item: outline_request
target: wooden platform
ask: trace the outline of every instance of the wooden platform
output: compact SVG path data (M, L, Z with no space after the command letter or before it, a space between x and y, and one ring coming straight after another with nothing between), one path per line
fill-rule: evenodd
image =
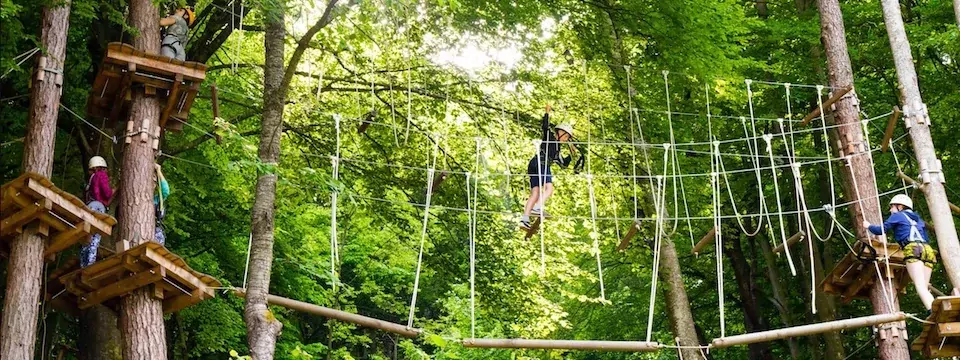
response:
M911 350L918 351L929 358L960 356L960 296L945 296L936 298L932 305L932 313L926 320L936 324L922 324L923 330L911 345Z
M843 303L848 303L855 299L868 299L870 288L876 283L877 271L873 262L864 262L857 258L853 252L848 252L845 256L825 278L821 285L822 290L826 293L840 296ZM871 240L872 245L878 253L874 254L860 241L854 246L854 250L860 252L862 257L869 258L875 255L879 258L876 263L883 275L891 279L899 292L904 292L909 279L904 266L904 254L897 243L886 243L889 257L889 274L887 270L887 265L881 259L884 255L883 245L877 241Z
M89 242L90 235L96 233L109 236L116 221L112 216L91 210L77 197L58 188L46 178L36 173L26 173L0 187L0 241L6 244L20 233L25 226L38 226L39 232L47 236L48 242L44 255L47 258L70 247L79 242ZM5 251L8 246L4 245L0 251Z
M108 44L107 51L88 98L87 111L91 116L106 117L111 125L125 118L129 110L131 86L138 84L145 86L148 95L155 94L164 100L165 105L161 113L159 125L169 130L180 131L188 118L190 110L200 86L204 79L207 66L201 63L178 60L137 50L130 45L115 42ZM171 118L179 119L179 121L167 121Z
M148 287L156 298L162 300L164 313L172 313L210 298L214 297L214 288L219 287L221 283L210 276L192 270L181 258L170 252L160 244L150 241L118 254L110 256L83 269L79 269L75 262L53 274L66 291L57 298L63 297L63 302L73 305L78 309L85 309L105 302L109 307L111 302L139 288ZM56 287L51 284L47 293L58 294Z

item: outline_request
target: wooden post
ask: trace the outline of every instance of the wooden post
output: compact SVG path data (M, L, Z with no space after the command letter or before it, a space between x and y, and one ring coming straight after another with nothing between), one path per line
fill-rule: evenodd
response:
M696 255L715 240L716 232L717 229L714 227L706 234L701 238L701 240L696 243L691 252Z
M894 133L896 124L900 117L902 113L899 107L895 106L890 118L889 118L887 126L885 130L884 137L881 144L881 149L884 153L888 150L890 142Z
M415 338L421 334L422 330L378 319L316 305L274 295L267 294L267 302L271 305L275 305L302 312L351 323L368 328L377 329L400 335L409 338ZM244 290L238 290L233 293L241 297L245 296Z
M49 178L53 168L56 127L62 88L65 52L69 22L70 1L55 2L55 7L43 6L40 47L44 50L38 58L31 89L29 118L24 143L22 169L26 172L34 172ZM0 356L6 359L33 359L36 339L41 293L44 248L46 242L36 226L28 225L11 241L1 326L0 331Z
M118 225L117 238L130 240L132 247L147 241L152 241L155 228L155 213L152 199L154 188L154 159L156 155L151 138L154 134L153 126L159 123L163 103L155 96L147 95L145 87L131 87L131 100L128 121L141 135L125 145L122 158L121 186L118 192ZM123 359L159 360L167 358L162 302L155 298L148 287L135 290L120 299L121 304L120 327L123 334ZM138 36L132 39L133 48L149 53L160 53L160 36L157 24L159 13L152 0L132 0L129 4L129 25L138 30Z
M584 340L547 340L525 339L466 339L461 342L464 347L471 348L521 349L552 349L575 350L613 351L632 352L651 352L659 350L662 346L658 343L654 342L626 341L606 341Z
M789 238L788 238L786 242L786 246L789 247L805 239L807 235L802 231L800 231ZM775 247L772 251L774 253L781 253L784 249L784 244L781 244Z
M822 103L822 108L828 108L841 99L848 93L853 90L853 86L848 86L841 89L828 99ZM806 126L811 121L815 118L820 116L823 110L819 106L810 113L804 117L800 124L802 126Z
M937 241L945 269L956 294L960 285L960 243L943 184L944 180L940 162L937 158L929 128L931 120L922 99L908 39L905 32L899 2L895 0L881 0L884 19L894 59L899 85L901 102L917 161L920 166L922 180L925 186L922 190L926 199L932 222L936 224Z
M902 312L891 313L855 318L779 329L739 335L715 339L711 342L711 346L715 348L720 348L764 342L794 337L804 336L855 328L870 326L874 326L887 323L902 321L906 319L906 315Z
M870 157L859 154L847 154L847 163L842 172L844 193L849 198L860 200L857 204L848 208L857 238L868 239L873 236L860 225L864 220L877 224L882 222L882 216L874 172ZM852 67L848 53L842 14L838 0L818 0L818 8L820 15L822 40L827 58L829 80L832 88L843 88L853 86L854 82ZM838 126L835 130L836 138L846 140L848 136L851 142L863 142L863 134L860 126L859 105L856 97L843 97L836 102L835 121L837 125L851 124L851 126ZM910 356L905 337L900 336L901 332L883 329L877 338L878 356L882 360L909 359ZM899 312L898 294L889 286L876 285L870 287L869 296L874 314L894 313ZM877 240L885 243L885 239L881 237Z

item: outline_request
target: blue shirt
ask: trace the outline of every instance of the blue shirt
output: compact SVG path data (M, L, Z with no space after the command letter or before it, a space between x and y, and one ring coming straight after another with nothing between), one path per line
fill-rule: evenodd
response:
M883 224L883 229L878 225L869 225L869 231L877 236L885 233L893 236L896 241L902 246L914 241L920 241L925 243L929 241L925 227L925 222L916 213L911 210L905 210L892 214ZM916 222L916 227L921 239L911 239L911 229L912 225L910 219Z

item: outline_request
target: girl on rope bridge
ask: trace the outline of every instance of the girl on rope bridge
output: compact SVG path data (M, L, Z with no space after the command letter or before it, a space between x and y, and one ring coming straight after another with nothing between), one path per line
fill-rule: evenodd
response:
M874 235L891 234L900 246L905 255L906 268L926 309L930 311L934 298L928 287L930 279L936 259L936 252L930 245L926 230L926 225L919 215L912 211L913 202L907 195L897 194L890 202L890 217L881 225L873 225L865 220L863 226Z
M573 135L573 127L569 124L561 124L554 127L550 122L551 106L547 104L545 113L541 122L541 142L538 153L532 157L528 164L527 173L530 179L531 192L523 213L520 224L520 228L527 231L531 230L530 215L547 217L547 213L542 208L554 191L551 166L554 161L565 168L570 164L573 154L577 152L576 147L572 144L568 144L570 155L562 158L560 153L561 149L560 143L570 141Z
M99 156L93 156L88 163L88 169L90 176L84 191L84 196L88 206L91 210L103 213L107 213L107 208L113 200L114 191L110 186L110 182L105 159ZM100 233L96 233L91 236L90 243L82 247L80 253L80 266L85 267L96 262L97 251L101 238Z

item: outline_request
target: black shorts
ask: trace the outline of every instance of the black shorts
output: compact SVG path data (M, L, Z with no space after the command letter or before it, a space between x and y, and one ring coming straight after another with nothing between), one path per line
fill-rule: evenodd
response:
M549 161L541 161L541 156L534 156L528 163L527 173L530 179L530 187L534 188L548 183L552 183L552 172L551 167L552 163Z

